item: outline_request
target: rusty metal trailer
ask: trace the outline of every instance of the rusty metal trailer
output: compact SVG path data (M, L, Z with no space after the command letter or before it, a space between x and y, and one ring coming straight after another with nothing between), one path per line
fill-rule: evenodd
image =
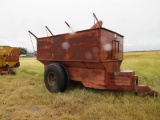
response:
M44 70L45 68L44 77L44 81L47 89L51 92L63 92L67 87L69 80L80 81L85 87L98 89L115 90L124 90L131 91L140 92L147 92L152 95L154 95L157 93L147 86L143 85L138 85L138 76L136 75L134 70L121 70L120 67L123 60L123 35L102 27L102 22L97 20L97 24L96 24L89 29L75 32L73 33L69 33L57 35L53 35L48 37L37 38L33 33L29 31L37 40L37 60L44 64Z
M0 46L0 74L17 74L11 69L14 68L18 67L20 66L19 59L19 48L7 46Z

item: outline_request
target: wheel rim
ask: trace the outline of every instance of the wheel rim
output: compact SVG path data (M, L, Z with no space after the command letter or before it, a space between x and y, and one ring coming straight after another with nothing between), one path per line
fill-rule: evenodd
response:
M56 80L57 80L54 74L55 73L49 73L48 78L48 82L50 86L54 86L56 84Z

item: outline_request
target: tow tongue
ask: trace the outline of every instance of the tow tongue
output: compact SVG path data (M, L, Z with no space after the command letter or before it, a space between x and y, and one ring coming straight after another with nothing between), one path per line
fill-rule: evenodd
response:
M153 96L157 96L158 94L159 93L153 90L149 87L145 85L138 85L138 77L133 70L117 70L109 72L109 85L112 86L116 86L119 88L117 89L126 90L135 91L136 96L138 93L139 92L147 92L151 95Z

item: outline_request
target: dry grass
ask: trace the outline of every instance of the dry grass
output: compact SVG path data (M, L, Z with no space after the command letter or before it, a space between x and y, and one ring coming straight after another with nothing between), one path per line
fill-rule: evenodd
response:
M0 120L37 120L35 119L42 120L46 119L57 120L134 120L160 120L160 96L156 97L152 97L147 94L139 94L139 96L135 96L132 92L105 91L101 90L87 89L79 84L72 83L67 90L63 93L52 94L47 91L44 85L43 78L43 65L34 58L21 58L20 60L21 64L20 68L16 69L17 75L15 76L0 76ZM122 68L134 69L138 75L140 83L143 83L150 86L156 90L160 93L160 73L159 75L160 67L160 52L147 52L143 53L125 53L125 59L122 65Z

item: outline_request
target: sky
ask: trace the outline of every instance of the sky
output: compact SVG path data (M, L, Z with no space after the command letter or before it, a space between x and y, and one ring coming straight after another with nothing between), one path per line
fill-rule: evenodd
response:
M0 46L4 46L21 47L26 48L30 52L34 52L31 41L32 41L35 49L36 49L36 40L32 35L31 40L28 31L29 30L34 33L38 37L46 37L47 33L45 27L46 25L51 30L54 35L72 32L66 25L64 21L68 22L74 31L76 31L88 29L94 24L93 13L95 13L98 19L103 21L103 27L109 29L118 33L124 36L124 51L160 50L160 0L0 0Z

